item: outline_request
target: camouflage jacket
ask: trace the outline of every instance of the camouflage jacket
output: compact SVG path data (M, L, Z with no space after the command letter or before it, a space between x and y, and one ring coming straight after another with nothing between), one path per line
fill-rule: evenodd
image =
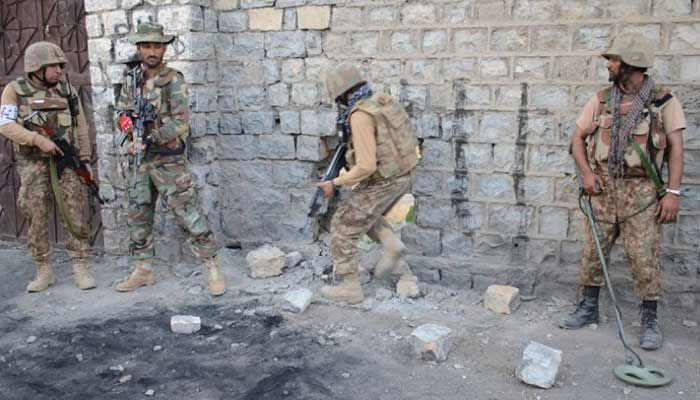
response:
M189 96L186 83L181 72L163 65L158 74L150 79L143 79L142 94L157 110L158 118L154 126L149 128L149 135L156 145L165 145L177 138L184 142L189 134ZM116 106L119 115L133 110L133 104L134 90L132 80L127 75L122 83L120 96Z

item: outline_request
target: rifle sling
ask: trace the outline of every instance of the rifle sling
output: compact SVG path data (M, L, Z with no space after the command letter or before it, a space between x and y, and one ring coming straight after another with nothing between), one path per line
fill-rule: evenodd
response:
M64 195L60 183L55 157L50 157L49 162L50 180L52 189L57 206L63 222L70 235L79 240L89 240L92 236L87 232L79 232L71 220L69 212L64 201Z
M639 157L645 170L647 175L652 181L657 191L657 195L660 196L664 189L661 179L652 165L649 159L640 145L635 139L631 137L630 139L630 143L632 147Z

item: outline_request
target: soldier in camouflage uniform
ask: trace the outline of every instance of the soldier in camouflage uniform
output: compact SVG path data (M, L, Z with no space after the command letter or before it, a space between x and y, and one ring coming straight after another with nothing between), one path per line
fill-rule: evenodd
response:
M28 292L41 292L56 282L49 260L50 247L48 225L53 194L49 182L49 158L60 153L58 147L44 134L26 129L25 124L47 125L77 148L80 159L86 162L88 168L92 154L87 122L75 88L61 78L67 61L63 52L57 45L47 42L40 42L29 45L24 56L24 66L25 76L15 79L4 88L0 108L0 134L13 142L21 184L19 193L18 204L28 223L27 243L37 268L37 276L27 287ZM70 232L65 218L70 218L76 231L85 236L88 230L86 192L78 177L72 169L66 168L61 175L60 183L64 196L63 200L69 213L63 220L66 232ZM74 280L79 289L90 289L96 286L88 268L90 249L88 240L74 237L72 233L65 236L65 246L73 261Z
M354 187L349 198L342 203L336 211L331 222L331 253L334 264L335 273L342 281L336 286L326 286L321 289L322 296L339 302L358 303L365 298L358 275L359 271L357 240L367 233L372 239L380 241L384 249L384 253L373 274L378 277L397 270L401 256L405 249L404 245L395 235L383 216L411 187L413 180L413 172L418 162L417 141L407 113L398 101L389 95L381 93L373 94L371 89L354 66L344 65L327 74L326 85L331 98L335 99L342 111L338 118L340 124L345 125L350 135L346 157L348 172L332 180L322 182L318 184L327 197L331 196L335 186ZM397 284L406 291L417 293L416 278L406 266Z
M211 295L218 296L225 292L225 279L219 269L216 257L217 247L206 217L201 212L197 189L187 165L185 142L189 133L189 99L187 87L182 73L165 65L162 60L167 47L175 38L163 34L163 25L151 22L139 24L135 35L129 39L136 45L142 61L143 86L137 89L156 109L158 117L156 122L148 126L142 150L144 155L135 178L130 173L128 185L128 228L130 240L130 254L134 268L128 279L116 285L116 291L132 291L141 286L155 284L155 275L151 266L154 253L153 225L156 202L161 195L165 205L172 211L179 226L185 230L193 252L203 259L208 273L208 288ZM133 113L134 89L128 77L123 83L117 108L120 112L119 121L120 129L130 137L129 153L134 154L133 127Z
M683 168L683 132L686 124L681 104L668 90L655 84L652 78L644 73L653 65L653 45L640 35L626 34L616 37L610 49L602 55L608 60L609 78L613 86L599 90L589 101L578 119L572 142L572 153L581 173L585 192L591 195L592 208L598 221L601 248L607 259L617 238L622 236L624 249L633 279L635 292L642 299L640 347L647 350L659 349L663 340L657 318L657 302L661 295L659 252L662 223L675 222L679 206L680 187ZM586 224L585 245L579 276L583 289L583 297L575 311L560 322L562 329L578 329L598 321L598 294L604 280L601 263L598 257L590 226ZM668 158L668 184L665 188L655 177L660 175L657 168L663 165ZM632 140L640 144L638 148L632 145Z

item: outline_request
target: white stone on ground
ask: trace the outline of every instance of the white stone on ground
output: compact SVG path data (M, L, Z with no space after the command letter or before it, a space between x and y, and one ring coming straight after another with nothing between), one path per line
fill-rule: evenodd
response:
M287 268L292 268L298 265L303 261L304 261L304 256L298 251L294 251L289 253L285 256L285 260L284 267Z
M259 248L248 253L246 257L246 260L250 270L250 276L253 278L266 278L281 275L285 264L285 254L278 248L267 244Z
M401 298L413 298L417 297L420 293L419 289L417 285L417 279L414 275L410 274L403 274L399 280L396 286L396 291L397 295Z
M562 352L544 345L537 342L531 341L524 350L521 362L516 371L516 376L524 383L542 388L547 389L554 385L560 364L562 360Z
M446 360L452 344L451 329L435 324L429 323L420 326L412 332L413 342L415 352L424 360L432 360L440 362Z
M172 332L176 333L187 334L191 334L196 332L201 329L201 321L200 317L194 316L178 315L171 317L170 325Z
M519 289L511 286L501 285L492 285L487 288L483 298L485 307L490 310L502 314L511 314L520 306Z
M284 297L284 301L282 307L284 310L299 313L303 313L308 307L310 305L313 293L310 289L303 288L288 291Z

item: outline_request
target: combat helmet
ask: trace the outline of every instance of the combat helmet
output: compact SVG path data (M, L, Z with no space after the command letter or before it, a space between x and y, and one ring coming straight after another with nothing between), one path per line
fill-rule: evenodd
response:
M24 69L25 73L30 73L35 72L48 65L57 64L63 64L67 63L66 56L60 47L53 43L44 41L31 44L26 50L24 56Z
M639 68L649 68L653 67L654 53L653 43L642 35L629 33L619 35L614 38L612 45L602 56L606 58L616 57L628 65Z
M343 64L327 74L325 81L328 92L331 99L336 100L343 94L350 89L362 83L366 83L366 80L361 75L357 68L349 64Z

